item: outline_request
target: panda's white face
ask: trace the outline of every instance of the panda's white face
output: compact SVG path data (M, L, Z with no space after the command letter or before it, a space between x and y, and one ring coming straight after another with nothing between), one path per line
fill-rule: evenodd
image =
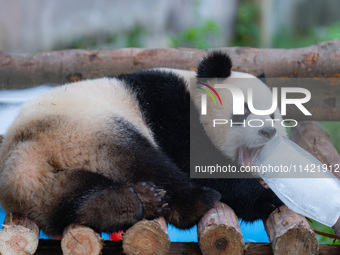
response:
M207 115L202 115L201 120L208 134L216 146L226 155L231 158L236 159L241 165L251 165L258 150L273 137L277 134L286 136L285 128L281 124L282 118L278 109L273 114L267 115L255 115L249 110L248 103L248 89L251 88L253 92L253 105L256 110L265 110L271 108L272 104L272 94L270 89L263 82L252 75L238 72L232 72L230 77L224 80L213 80L209 81L209 85L220 84L229 84L241 89L244 95L244 115L233 115L233 100L231 92L227 89L220 89L216 88L217 93L220 95L223 106L216 106L212 100L208 100L207 105ZM214 119L225 119L229 123L213 126ZM199 96L196 96L196 104L200 109L200 105L197 104L200 100Z
M208 97L207 104L207 115L201 115L201 121L208 135L212 141L224 154L230 158L235 159L242 165L247 165L251 164L256 156L257 151L276 134L286 136L285 128L281 124L282 119L279 109L272 114L268 115L256 115L250 112L248 106L248 89L252 87L253 93L253 105L256 110L265 110L271 108L272 104L272 93L268 86L255 76L245 73L232 71L230 76L226 79L208 79L209 85L214 87L215 84L229 84L237 87L241 89L243 93L245 101L245 114L240 116L233 115L233 100L231 92L227 89L215 88L221 99L223 106L217 105ZM172 72L184 78L189 87L188 88L190 94L198 110L201 111L201 99L202 91L197 88L196 72L164 68L158 68L157 70ZM219 119L228 120L227 124L213 126L214 119ZM236 125L230 126L231 119L233 123L245 121L246 125Z

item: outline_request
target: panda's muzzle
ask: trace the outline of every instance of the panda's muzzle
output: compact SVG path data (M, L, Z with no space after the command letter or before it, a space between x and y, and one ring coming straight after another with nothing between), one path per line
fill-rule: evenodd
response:
M277 131L276 132L276 128L272 127L263 127L265 128L261 128L258 132L259 135L268 139L270 139L275 135Z
M264 127L258 130L258 135L262 138L259 140L263 140L256 146L254 143L254 145L250 147L246 146L242 146L238 148L238 163L244 166L252 166L256 158L258 153L264 144L268 142L271 138L275 136L278 130L274 127Z
M243 146L239 148L238 153L238 160L239 164L243 165L244 166L252 166L253 159L257 156L257 154L261 147L251 148L243 147Z

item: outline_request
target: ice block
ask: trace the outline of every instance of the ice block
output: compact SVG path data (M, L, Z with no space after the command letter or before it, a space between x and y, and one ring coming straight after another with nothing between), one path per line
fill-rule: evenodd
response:
M298 213L315 220L328 226L334 226L340 215L340 180L336 178L334 174L329 171L327 166L323 164L312 155L287 138L282 136L276 135L273 139L266 144L259 152L254 163L257 167L259 176L263 179L278 197L291 209Z

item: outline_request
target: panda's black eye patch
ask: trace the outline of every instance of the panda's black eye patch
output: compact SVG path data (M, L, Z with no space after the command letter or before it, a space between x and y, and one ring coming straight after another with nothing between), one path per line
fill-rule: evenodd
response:
M246 102L244 105L244 114L242 115L233 115L232 119L233 125L239 126L243 125L243 123L250 114L251 113L248 107L248 105Z
M246 103L244 103L244 116L245 114L247 118L250 113L250 109L249 111L248 104Z

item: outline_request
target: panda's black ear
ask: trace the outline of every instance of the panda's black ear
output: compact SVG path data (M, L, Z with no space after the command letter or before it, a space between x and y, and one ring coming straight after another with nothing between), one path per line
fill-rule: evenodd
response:
M260 79L265 79L266 77L264 73L262 73L256 76L256 77Z
M256 76L256 77L262 81L262 82L268 86L266 76L264 73L262 73Z
M226 78L230 76L231 72L232 62L230 58L226 53L218 51L215 51L210 53L205 57L201 60L200 64L198 65L197 78Z

